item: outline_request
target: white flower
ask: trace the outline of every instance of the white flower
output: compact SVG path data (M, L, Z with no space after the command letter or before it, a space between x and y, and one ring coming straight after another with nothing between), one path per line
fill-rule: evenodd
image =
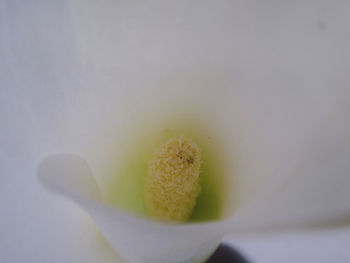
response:
M348 2L286 3L284 7L272 1L261 3L227 3L223 1L208 3L124 3L112 1L68 1L53 3L21 3L4 0L0 5L0 115L2 123L0 130L1 192L1 257L6 262L114 262L114 258L90 230L95 227L87 215L71 203L49 195L35 179L36 167L42 158L53 153L72 153L84 158L99 182L112 159L118 159L118 145L126 142L123 132L133 127L175 114L183 118L201 117L208 126L216 128L226 149L225 156L235 175L225 199L226 215L222 221L203 224L168 226L129 217L117 211L113 212L81 197L97 193L91 188L64 190L67 195L88 189L92 192L70 197L86 210L114 248L121 247L121 254L137 261L154 248L154 244L172 245L166 241L170 233L177 242L175 248L184 251L203 241L203 253L208 253L228 232L241 234L300 227L322 226L347 219L350 211L349 194L349 146L350 122L348 113L350 100L349 85L348 16ZM116 228L126 217L131 228ZM84 187L79 181L65 186ZM189 256L193 251L180 253L179 258ZM149 237L150 229L154 229L155 236Z

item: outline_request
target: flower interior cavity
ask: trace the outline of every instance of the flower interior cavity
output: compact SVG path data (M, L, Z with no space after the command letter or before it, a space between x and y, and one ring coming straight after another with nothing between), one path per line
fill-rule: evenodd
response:
M226 208L227 184L226 177L227 173L223 155L224 149L217 133L213 131L201 122L197 121L188 121L181 119L168 118L149 125L149 122L127 129L125 143L116 145L112 148L118 149L117 154L111 152L111 158L107 159L100 173L107 176L100 179L102 198L106 204L141 217L169 222L187 223L204 222L220 220L227 213ZM114 140L118 143L118 137Z
M152 216L158 219L169 221L182 222L187 221L190 217L194 207L195 207L197 198L201 190L200 181L200 168L201 164L200 153L200 149L196 143L189 139L182 136L171 138L159 147L155 152L152 161L150 159L144 192L146 206Z

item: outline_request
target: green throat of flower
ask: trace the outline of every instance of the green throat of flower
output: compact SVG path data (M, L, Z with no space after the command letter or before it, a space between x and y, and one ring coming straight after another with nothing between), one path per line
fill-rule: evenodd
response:
M188 220L196 203L196 200L201 190L199 179L200 171L200 150L196 143L187 138L181 136L176 138L172 138L160 146L155 152L153 158L149 163L148 172L144 191L145 199L145 203L152 216L162 220L183 222Z
M150 218L173 222L206 222L222 219L226 192L225 175L227 174L223 161L222 149L218 135L200 123L172 120L161 122L147 129L147 124L138 126L128 133L124 145L117 145L113 146L117 153L107 160L101 173L108 175L101 180L103 200L109 205L145 218Z

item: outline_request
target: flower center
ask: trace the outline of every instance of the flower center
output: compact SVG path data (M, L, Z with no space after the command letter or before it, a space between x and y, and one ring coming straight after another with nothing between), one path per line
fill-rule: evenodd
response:
M148 209L153 216L160 219L174 221L183 222L188 220L196 203L196 200L201 190L199 181L200 169L200 150L196 143L187 138L182 136L170 139L158 148L155 152L153 158L149 163L148 172L146 179L146 183L144 191L145 197L145 202Z

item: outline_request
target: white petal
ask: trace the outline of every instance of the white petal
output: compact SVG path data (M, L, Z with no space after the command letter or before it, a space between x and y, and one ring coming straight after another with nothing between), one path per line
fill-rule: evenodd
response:
M0 154L1 180L0 203L1 209L0 230L1 234L0 245L2 249L1 262L65 262L69 263L78 262L94 263L99 262L124 262L108 245L88 215L74 205L66 201L53 197L39 183L36 177L36 167L44 152L49 148L43 138L45 138L39 129L34 115L26 100L22 96L2 92L0 98L0 117L2 121L0 142L1 148Z
M328 221L332 217L345 216L348 212L347 170L349 83L349 65L348 2L315 1L278 4L274 1L252 3L247 1L206 3L199 6L195 3L181 4L156 3L152 5L126 4L113 1L67 1L55 4L39 2L23 5L14 1L2 1L0 5L1 32L0 69L1 105L5 110L1 112L1 123L7 123L1 130L1 159L11 177L4 177L6 191L2 191L15 206L5 205L7 229L14 229L13 220L19 226L26 214L50 206L50 202L44 202L40 208L32 205L45 196L29 178L34 178L34 164L44 155L51 152L70 152L85 156L94 172L99 171L100 161L114 146L111 140L118 136L119 127L129 124L131 117L139 115L140 109L150 116L162 106L157 104L161 97L174 108L177 101L171 99L173 95L182 98L185 111L195 105L209 117L222 124L228 146L235 155L236 176L231 185L243 211L260 199L270 206L253 213L248 222L258 228L270 223L279 225L300 223L304 221ZM15 241L25 232L24 237L33 236L30 227L26 226L26 232L17 230ZM325 185L334 192L321 204L318 200L324 198ZM281 189L287 180L292 182L285 193L280 195L276 190ZM20 198L13 194L19 181L21 186ZM26 211L20 200L30 200ZM100 146L91 150L91 145L98 141ZM148 100L150 105L134 107ZM174 91L178 86L190 88L190 92L184 88ZM308 179L320 173L317 180ZM58 253L51 246L49 252ZM6 247L13 247L9 240ZM297 170L304 166L302 174ZM272 198L280 203L271 202ZM279 208L280 214L273 207Z
M125 214L112 208L108 208L96 199L97 193L97 189L87 165L85 161L77 156L67 155L56 155L45 158L41 163L38 170L38 175L43 184L50 189L62 195L69 197L87 211L95 221L113 248L124 257L132 262L199 262L205 260L215 249L221 241L227 229L227 222L204 224L173 225L149 221Z

